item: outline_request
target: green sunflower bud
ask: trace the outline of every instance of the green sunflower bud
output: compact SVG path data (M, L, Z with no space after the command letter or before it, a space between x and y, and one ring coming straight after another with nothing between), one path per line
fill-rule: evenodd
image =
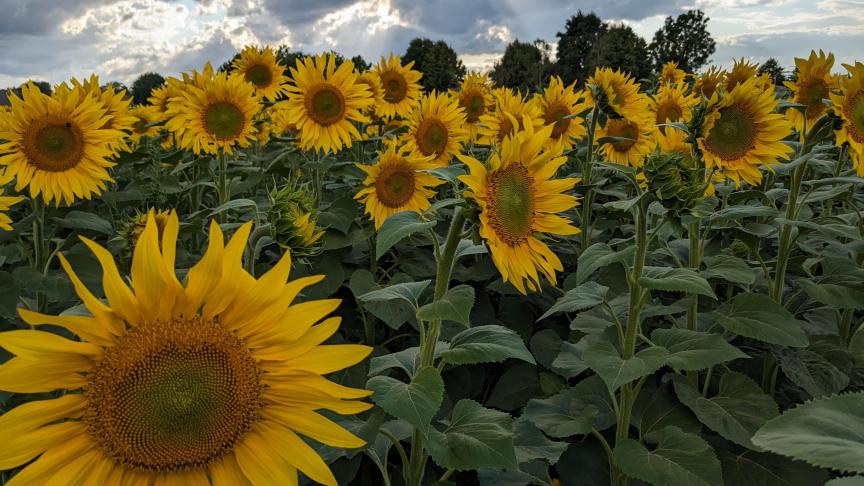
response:
M664 154L655 153L645 159L644 171L647 181L648 191L654 194L667 210L677 216L693 208L704 195L706 184L698 169L693 168L689 159L683 154L673 152Z
M121 246L128 255L132 254L140 236L146 227L148 215L147 213L136 212L136 214L128 219L123 224L118 234L118 239L121 243ZM156 210L154 214L160 238L168 220L169 211Z
M748 245L739 239L734 239L731 243L728 249L734 256L745 257L749 255L749 249Z
M319 241L325 232L317 224L317 209L312 196L303 188L290 185L270 193L271 206L268 215L272 237L279 245L297 255L312 255L320 252Z

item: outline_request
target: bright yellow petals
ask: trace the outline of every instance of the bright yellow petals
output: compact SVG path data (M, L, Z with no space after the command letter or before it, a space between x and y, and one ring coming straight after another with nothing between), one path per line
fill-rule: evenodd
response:
M480 235L488 245L492 258L504 281L512 283L521 293L539 290L541 273L553 286L556 282L556 272L564 269L560 260L545 243L538 238L537 233L556 235L573 235L579 232L562 213L577 205L577 197L563 193L573 188L578 178L554 179L555 172L567 161L560 148L546 150L554 125L549 125L535 132L530 122L525 122L526 129L505 138L499 151L492 151L487 165L469 156L459 156L461 160L469 166L470 174L458 177L467 186L465 197L475 200L480 209Z
M17 196L4 196L0 191L0 229L7 231L12 231L13 229L11 225L12 219L5 213L10 210L12 206L23 200L23 197Z
M437 167L430 156L423 157L404 151L393 144L388 144L385 152L379 153L379 162L370 166L359 164L356 165L368 175L363 182L364 186L354 197L365 205L365 211L374 221L377 231L386 219L399 212L412 211L422 214L430 207L430 200L435 194L434 186L442 185L444 181L422 171Z
M678 68L678 63L674 61L670 61L663 65L659 78L659 86L670 85L683 86L686 75L685 71Z
M697 140L698 147L702 152L707 168L716 170L737 184L742 180L750 184L758 184L761 180L762 174L758 168L777 164L779 158L787 156L794 150L781 141L791 132L792 127L782 114L773 113L778 103L771 86L766 90L760 89L754 77L738 85L720 100L717 92L712 99L710 109L705 118L702 132Z
M656 125L666 124L675 122L688 123L692 118L692 109L699 103L699 99L694 96L685 95L686 85L663 85L651 99L650 109L654 116L654 120ZM671 131L680 131L674 128L663 126L657 126L657 134L658 138L664 137Z
M106 187L105 183L112 181L107 170L115 165L111 158L125 135L122 131L104 127L110 122L111 115L102 103L79 87L60 89L51 96L45 95L32 82L22 87L22 98L10 94L12 111L0 129L0 153L0 166L6 167L0 182L6 182L14 178L16 192L28 188L31 197L41 196L46 202L58 205L63 201L68 204L79 198L90 199L93 194L100 194Z
M158 123L162 118L156 106L139 105L132 108L130 111L131 116L135 118L135 122L131 126L131 131L130 138L136 144L140 143L141 139L147 137L152 138L158 136L160 132L160 127L154 124Z
M461 152L462 146L468 135L464 128L465 122L464 109L459 106L457 100L445 93L439 94L434 92L428 95L423 95L407 121L407 132L403 138L405 148L417 157L431 157L430 162L437 166L445 166L449 164L454 156Z
M721 70L715 66L711 66L708 71L696 77L693 92L696 96L703 96L708 99L712 98L718 86L721 85L726 76L725 71Z
M733 68L726 74L724 82L724 88L726 93L730 93L737 86L749 80L754 79L758 71L758 64L752 64L747 60L742 57L740 60L733 60Z
M468 130L468 140L473 141L477 138L480 118L488 112L494 109L495 104L491 93L487 74L469 73L462 82L459 91L454 94L459 104L465 111L466 118L465 122Z
M378 112L379 117L406 117L411 113L414 103L420 98L421 88L419 81L423 74L413 69L414 61L402 66L400 57L391 53L388 58L382 57L373 70L379 79L384 91L384 100Z
M358 74L356 82L359 84L365 84L370 92L372 102L367 109L368 113L375 114L379 113L380 109L384 102L384 98L385 94L383 86L379 77L373 71L365 71Z
M608 106L620 116L627 117L643 116L648 107L648 98L639 93L640 84L635 82L632 76L620 70L613 70L609 68L597 68L594 74L585 83L596 86L604 92ZM585 89L586 101L589 107L593 107L596 102L590 89Z
M843 64L849 73L849 77L843 77L840 81L840 93L831 93L832 103L836 112L843 119L843 126L835 132L837 137L837 145L848 143L850 148L850 157L858 174L864 176L864 64L857 62L853 65Z
M272 48L266 46L262 49L252 46L247 46L240 52L240 57L232 63L233 70L242 76L244 80L254 86L255 95L270 101L275 101L281 96L287 93L285 85L288 79L284 74L285 67L279 63Z
M480 143L491 145L500 145L506 137L512 135L515 131L527 129L523 124L530 123L532 131L541 127L544 123L538 106L533 103L526 102L521 92L508 88L498 88L493 90L493 97L496 103L495 111L480 117L478 134Z
M0 390L33 393L62 389L70 391L59 399L31 401L0 416L0 441L8 445L0 462L3 470L23 467L8 484L49 484L52 477L72 484L264 484L275 479L280 484L298 484L297 470L324 484L335 484L334 476L318 454L298 434L335 447L359 448L363 441L315 411L329 408L345 414L368 410L369 404L354 401L370 393L334 384L322 376L362 361L372 349L357 345L322 345L339 327L339 318L326 318L338 305L338 300L292 302L304 287L322 278L318 276L287 282L291 261L287 254L269 272L257 279L243 270L242 257L252 224L242 225L226 245L218 224L211 224L209 247L199 263L189 270L182 285L175 275L174 262L179 225L175 212L169 213L161 227L152 210L134 251L130 278L122 278L109 251L89 240L84 240L101 263L107 306L83 286L65 259L61 260L83 301L94 316L50 316L21 309L21 316L27 323L60 325L79 335L80 341L37 330L19 330L0 333L0 345L14 357L0 366Z
M577 115L587 108L585 103L581 103L581 96L574 90L575 82L566 87L558 76L553 76L542 94L536 94L531 102L536 105L545 125L554 125L549 142L550 147L568 150L572 148L577 140L582 138L586 134L585 120Z
M350 61L346 61L336 67L335 54L322 54L317 56L298 60L296 67L291 69L294 84L288 87L289 93L285 106L288 121L296 126L300 136L299 145L304 150L313 149L328 152L338 152L344 147L352 147L352 140L360 140L360 134L353 122L369 122L368 118L362 113L372 102L371 94L366 85L357 82L357 76Z
M73 77L71 81L74 86L84 90L101 103L106 108L109 118L101 128L119 130L131 132L135 119L130 112L131 97L128 97L125 90L117 91L110 83L103 88L100 86L98 77L94 74L81 83ZM111 147L118 151L130 151L129 146L121 139ZM65 83L58 86L58 90L67 89Z
M238 74L229 74L221 72L199 82L187 83L179 96L170 100L168 106L169 119L166 123L166 128L174 133L178 146L191 150L198 154L232 153L234 149L248 147L255 138L254 118L261 108L259 101L253 94L253 86L247 82Z
M823 100L830 98L830 90L834 82L831 72L834 62L834 55L830 53L826 56L824 52L820 50L818 55L812 50L808 59L795 58L797 77L795 81L783 83L792 91L792 101L806 106L805 111L806 117L798 108L790 108L786 110L786 117L794 124L795 130L800 133L805 130L805 118L807 131L812 125L827 112L827 107Z
M653 150L656 144L656 135L657 131L651 113L630 118L624 118L608 119L604 127L598 126L597 134L597 140L607 137L613 137L627 139L602 144L601 151L608 160L613 163L635 167L641 167L645 156Z

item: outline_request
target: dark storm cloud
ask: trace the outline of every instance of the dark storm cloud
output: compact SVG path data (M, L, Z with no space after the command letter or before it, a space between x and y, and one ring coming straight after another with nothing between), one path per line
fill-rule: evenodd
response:
M91 7L113 3L113 0L83 0L79 1L69 0L0 0L0 36L4 37L17 34L36 35L43 35L47 33L56 32L63 21L80 15Z

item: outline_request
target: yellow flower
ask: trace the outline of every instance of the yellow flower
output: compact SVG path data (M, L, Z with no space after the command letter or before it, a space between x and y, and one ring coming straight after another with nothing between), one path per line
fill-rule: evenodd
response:
M285 68L278 61L272 49L265 46L262 50L252 46L247 46L242 51L239 58L234 61L232 65L233 69L242 76L244 80L252 84L255 90L255 95L274 102L281 96L287 93L285 85L288 79L284 74Z
M432 157L430 162L436 166L444 166L449 164L455 154L459 153L467 137L467 132L464 128L465 120L464 109L459 106L457 101L445 93L439 94L434 91L428 95L423 95L420 99L406 123L408 130L404 137L405 149L420 157Z
M742 180L750 184L758 184L762 177L759 167L777 164L777 157L785 157L794 150L781 141L791 132L792 127L782 114L773 114L778 102L775 97L773 87L763 90L759 88L757 79L751 78L736 86L720 100L717 93L712 97L710 111L706 116L702 131L697 141L708 169L716 169L726 177L735 181L736 185Z
M27 186L31 197L41 196L47 203L64 201L69 205L77 198L88 199L104 190L106 181L112 181L107 170L116 164L109 159L114 153L112 146L118 146L125 134L119 130L104 128L110 116L102 104L80 88L60 89L51 96L45 95L31 82L22 87L22 99L10 93L12 113L6 117L5 127L0 127L0 138L7 141L0 144L0 165L5 168L0 184L16 178L15 190L20 192Z
M586 106L581 100L581 95L574 90L575 82L568 86L564 86L559 76L553 76L542 94L536 93L532 101L537 107L545 125L554 125L549 142L551 147L569 150L574 146L575 141L583 137L587 131L585 126L584 119L576 115L585 110Z
M686 75L685 71L678 68L678 63L674 61L670 61L663 65L659 79L660 86L669 85L683 86Z
M23 200L23 197L19 196L4 196L0 191L0 229L8 231L12 231L13 229L11 225L12 219L5 213L14 205Z
M834 62L834 55L830 53L826 56L821 49L818 55L812 50L808 59L795 58L797 78L794 82L783 82L793 93L792 101L806 106L806 129L812 128L815 122L826 113L827 107L822 101L829 98L831 88L834 83L831 72ZM788 108L785 115L794 125L796 130L800 133L805 130L805 118L799 110L794 108Z
M161 210L151 210L147 213L141 213L136 210L136 214L127 221L119 234L125 248L129 250L134 250L141 235L144 231L150 218L154 219L160 239L173 215L173 211Z
M629 74L619 70L614 70L608 68L597 68L594 74L585 83L597 86L605 93L607 104L614 112L623 117L642 116L648 109L648 98L639 93L640 84L635 82ZM597 103L590 89L585 90L587 106L592 107Z
M364 140L368 140L377 137L382 137L384 143L394 143L403 136L406 131L407 122L395 118L386 120L377 117L374 122L366 126L363 136Z
M186 83L179 96L170 100L168 106L168 120L165 125L168 130L174 132L178 146L182 148L192 150L197 154L217 154L220 150L226 153L232 153L235 148L248 147L255 138L254 118L261 108L260 102L253 94L253 86L236 73L232 74L222 72L213 75L209 80L203 78Z
M687 123L692 119L692 108L699 103L699 99L691 95L685 95L686 85L662 85L652 99L650 107L651 111L654 115L654 120L656 125L678 122ZM656 134L658 138L658 143L663 138L673 132L683 133L673 127L658 126ZM679 134L673 134L674 137Z
M290 68L294 84L290 86L286 106L289 121L295 124L300 134L299 146L305 150L312 149L335 152L340 151L343 147L352 147L352 141L360 139L360 133L352 122L368 122L368 118L361 112L371 104L371 94L365 84L358 83L352 62L346 61L336 67L336 57L332 54L322 54L297 61L296 68Z
M363 71L357 75L357 83L366 85L370 92L372 101L367 109L368 113L377 114L384 102L384 90L379 77L373 71Z
M478 134L480 144L495 145L503 143L504 139L515 131L525 129L523 125L526 121L530 123L533 129L541 128L544 122L537 104L526 102L521 92L508 88L502 88L493 89L493 97L496 103L495 109L492 113L481 116Z
M616 137L630 139L609 143L604 143L601 149L606 158L613 163L635 167L641 167L645 156L655 148L657 132L651 113L640 115L635 115L629 118L608 119L605 126L598 126L597 140L604 137Z
M130 131L132 126L135 122L135 118L130 114L129 110L131 102L131 97L127 95L125 89L118 91L111 85L106 85L104 89L100 86L98 77L94 74L82 83L75 78L70 79L73 85L82 89L101 102L105 107L110 118L102 128ZM64 83L57 87L60 89L68 89Z
M465 197L475 200L479 207L480 236L486 241L495 264L505 282L510 282L522 293L539 290L541 281L538 272L543 275L554 285L556 281L556 271L564 270L560 260L536 234L576 235L580 230L559 214L576 206L578 198L562 193L573 188L579 178L553 179L556 172L567 160L560 148L546 149L555 125L548 125L536 131L530 122L525 121L525 128L504 139L499 151L492 151L487 166L470 156L458 157L470 168L470 174L458 177L467 186Z
M716 90L717 86L721 84L726 75L726 72L714 66L710 66L709 70L697 77L694 86L693 92L694 94L703 96L708 99L711 99Z
M138 144L143 137L156 137L160 132L160 126L148 126L161 120L161 116L157 107L144 105L139 105L134 107L130 110L130 114L137 120L132 124L130 137L134 144Z
M434 168L435 164L431 161L431 157L420 157L404 151L393 144L388 144L385 151L380 153L378 162L370 166L359 164L356 165L368 175L363 182L365 187L356 194L354 198L365 204L365 212L373 219L376 230L380 228L384 221L394 214L405 211L412 211L422 214L430 207L429 199L435 195L434 187L444 183L444 181L422 171Z
M832 93L831 98L834 108L843 120L843 125L840 130L835 131L838 145L848 142L850 149L850 156L858 174L864 176L864 64L857 62L853 65L843 64L851 76L840 78L840 94Z
M296 131L296 125L291 121L286 101L282 101L273 105L269 110L271 121L272 133L278 136L288 136L293 135Z
M423 74L413 69L414 60L403 66L399 57L391 53L388 59L382 56L374 71L379 78L384 91L384 101L379 110L379 116L388 117L400 116L407 117L413 109L413 104L420 98L421 88L419 81Z
M494 109L494 100L491 93L487 76L486 74L470 73L462 81L459 91L454 94L458 101L460 107L465 110L466 118L466 125L468 132L468 140L473 141L477 138L480 118L489 111Z
M372 349L358 345L322 345L339 328L339 317L325 317L336 309L340 300L313 300L293 304L301 289L325 278L319 275L286 282L292 262L288 254L258 280L243 269L242 256L252 223L243 224L225 246L219 225L211 223L208 250L181 282L174 271L179 220L172 212L160 237L155 217L151 215L134 251L128 287L108 250L82 237L101 264L105 302L90 292L64 257L59 258L90 315L48 315L19 308L20 317L31 326L51 325L63 327L81 340L71 340L51 332L28 329L0 333L0 345L15 356L0 366L0 389L18 393L44 393L63 389L61 398L31 401L0 416L0 440L6 448L0 462L2 470L24 466L6 485L59 484L297 484L297 470L321 484L336 485L336 479L321 457L300 435L334 447L357 448L365 442L315 410L354 415L371 407L355 400L369 395L368 391L343 387L321 376L349 367L364 359Z
M733 60L733 67L726 75L724 85L725 92L729 93L738 85L752 79L756 76L758 69L758 64L752 64L747 60L742 57L740 60Z

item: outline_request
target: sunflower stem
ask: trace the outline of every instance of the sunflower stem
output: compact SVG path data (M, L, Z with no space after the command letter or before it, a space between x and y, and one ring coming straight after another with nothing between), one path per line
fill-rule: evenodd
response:
M33 259L32 263L33 267L39 274L45 276L47 264L46 258L48 253L45 243L44 229L45 213L45 201L39 196L32 198L33 212L34 212L33 229ZM36 292L36 310L39 312L44 312L47 304L47 298L45 294L41 292Z
M689 267L697 273L700 267L702 257L701 250L700 226L698 222L692 222L688 227L690 252L689 259ZM694 294L691 299L687 317L687 328L692 331L696 330L697 326L698 306L698 295ZM698 383L699 375L698 371L687 371L687 377L691 384L698 387Z
M591 119L587 135L587 153L585 162L582 172L582 182L585 187L582 204L581 225L581 237L580 242L582 253L590 246L591 236L591 201L593 196L593 192L591 188L591 181L593 169L594 147L594 139L597 123L598 111L599 113L597 102L591 111Z
M229 187L227 173L227 158L224 151L220 149L218 156L219 168L217 184L217 188L219 200L219 208L230 200ZM220 224L226 222L226 214L223 210L219 215Z

